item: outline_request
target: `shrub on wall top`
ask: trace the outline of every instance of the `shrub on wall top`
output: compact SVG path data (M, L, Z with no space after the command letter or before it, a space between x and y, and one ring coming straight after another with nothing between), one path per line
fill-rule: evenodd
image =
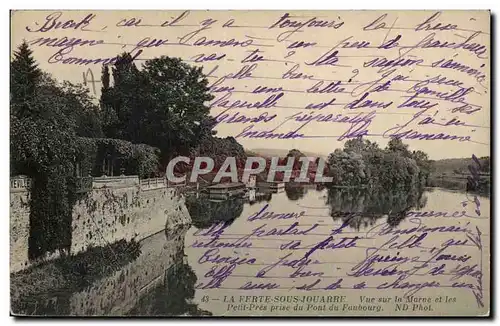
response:
M157 172L159 164L159 149L145 144L134 144L125 140L108 138L90 138L80 137L81 148L81 152L79 156L81 166L85 168L92 167L93 175L101 175L103 171L103 160L107 159L111 161L113 165L115 173L118 174L122 168L125 174L130 175L138 175L141 177L149 177Z

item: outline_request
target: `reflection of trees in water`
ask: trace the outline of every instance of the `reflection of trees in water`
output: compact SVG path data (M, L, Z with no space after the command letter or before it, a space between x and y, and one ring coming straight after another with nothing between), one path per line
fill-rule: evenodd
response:
M197 305L191 302L195 292L194 287L197 280L196 275L184 259L184 242L188 226L182 225L178 228L165 229L165 238L154 240L153 245L146 245L146 251L135 242L127 248L123 240L109 248L94 248L83 255L84 261L80 255L65 263L49 262L44 270L35 271L31 279L38 278L42 284L49 283L50 288L41 288L28 281L23 281L29 289L38 290L32 293L23 292L19 300L12 300L13 311L27 315L43 315L54 316L123 314L132 315L205 315L210 313L198 309ZM91 270L86 270L90 275L83 275L74 269L88 262ZM71 280L82 280L86 277L92 277L92 282L76 287L79 283L67 283ZM125 260L119 266L117 260L132 254L131 260ZM139 299L131 311L127 312L130 303ZM148 273L159 275L161 279L148 277ZM93 278L96 270L102 271L98 278ZM68 271L60 268L66 265L74 268ZM141 288L156 287L150 291L143 292ZM105 252L113 251L113 257ZM137 252L144 256L137 257Z
M240 198L229 199L221 201L214 201L204 197L196 198L192 196L186 198L186 206L190 214L194 226L198 228L207 228L214 224L224 222L229 225L238 217L242 214L243 210L244 200Z
M46 315L53 316L74 314L70 307L71 297L74 293L85 291L93 285L121 270L140 256L141 250L139 243L133 240L128 242L123 239L109 245L92 247L85 251L78 254L59 258L17 273L11 277L11 286L14 290L11 300L12 309L18 314L29 315Z
M408 211L415 209L420 209L424 207L427 199L423 194L423 189L415 189L409 192L385 191L370 189L345 189L331 188L328 192L327 204L330 208L330 215L335 219L341 219L348 222L351 227L358 230L362 227L367 227L373 225L378 218L387 218L387 223L393 226L397 226L405 217Z
M304 187L304 186L297 183L286 183L285 186L285 191L288 199L292 201L296 201L302 198L307 194L308 190L308 188Z
M140 299L137 305L132 309L128 315L135 316L177 316L181 315L198 316L208 316L213 315L208 311L199 309L197 304L191 302L195 294L195 284L197 280L196 274L191 267L184 261L184 251L183 248L175 254L174 263L165 272L163 284L155 288L151 293Z
M326 189L326 185L321 183L317 183L319 184L316 184L316 189L317 191L321 191L325 189Z
M266 202L270 202L272 198L272 195L274 195L270 192L266 193L265 194L263 197Z

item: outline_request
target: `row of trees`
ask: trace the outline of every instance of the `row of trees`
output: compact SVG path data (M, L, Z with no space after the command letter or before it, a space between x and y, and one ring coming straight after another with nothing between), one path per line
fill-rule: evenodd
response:
M210 109L204 104L214 98L209 92L208 83L202 72L202 68L190 66L178 58L162 57L147 61L139 70L128 53L124 53L113 67L103 66L102 73L102 85L100 103L102 110L103 129L106 137L123 139L135 143L144 143L160 149L161 173L172 158L180 155L192 157L199 156L207 156L214 159L216 167L220 167L227 156L235 157L242 166L246 157L244 149L233 137L218 138L214 129L216 122L210 115Z
M328 199L327 203L330 209L330 215L335 219L339 218L348 222L351 227L358 229L372 225L378 218L387 218L387 223L396 226L405 216L406 212L412 209L421 209L425 204L425 197L423 197L423 188L427 185L432 167L432 162L426 153L421 151L410 151L408 146L399 139L391 139L383 150L377 143L359 138L347 141L342 149L337 149L328 156L328 174L334 178L328 193Z
M375 141L373 142L359 138L347 141L343 149L337 149L329 155L328 160L329 175L333 177L333 181L332 185L336 186L353 187L363 187L399 191L407 191L416 187L422 187L426 185L431 169L431 162L425 152L419 151L409 151L408 145L404 145L400 139L394 139L390 140L386 148L382 150Z
M142 177L157 176L162 174L170 158L179 155L211 154L219 158L237 152L244 153L243 148L234 140L215 138L214 122L205 103L213 97L208 93L207 80L203 76L200 68L191 67L179 59L164 57L147 60L139 70L128 53L120 55L114 66L104 66L102 70L102 94L98 104L82 86L56 80L39 68L27 43L23 42L14 53L10 70L11 175L26 175L33 179L30 202L30 257L35 258L57 249L68 249L71 244L71 218L72 208L77 199L76 177L80 175L138 174Z

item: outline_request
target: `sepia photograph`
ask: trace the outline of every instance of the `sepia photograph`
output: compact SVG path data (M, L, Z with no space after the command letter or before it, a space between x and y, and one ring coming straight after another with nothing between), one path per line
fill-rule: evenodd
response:
M10 10L10 314L19 317L490 317L491 165L490 127L491 11L482 10L315 10Z

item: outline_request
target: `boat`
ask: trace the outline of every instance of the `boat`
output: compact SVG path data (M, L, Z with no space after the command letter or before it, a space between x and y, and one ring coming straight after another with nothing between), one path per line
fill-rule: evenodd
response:
M243 196L246 191L246 187L244 183L236 182L238 183L220 183L209 186L203 189L206 194L211 198L216 199L227 199L227 198Z
M264 181L258 183L258 188L263 190L264 192L267 190L268 190L273 193L279 193L284 191L285 189L285 183L283 182L270 182Z

